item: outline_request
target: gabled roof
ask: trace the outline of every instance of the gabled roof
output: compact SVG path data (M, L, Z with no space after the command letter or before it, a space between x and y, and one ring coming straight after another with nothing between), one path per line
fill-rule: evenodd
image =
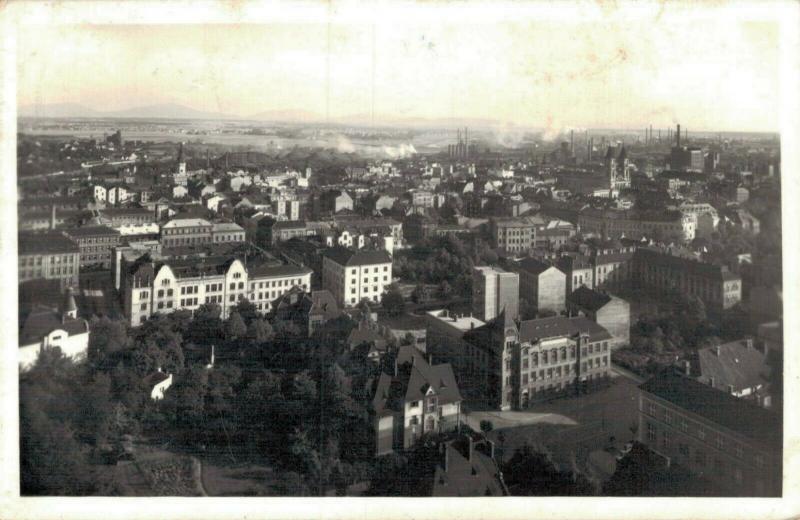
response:
M450 364L429 365L422 353L412 346L401 346L397 352L398 375L394 377L384 373L379 378L372 404L373 410L379 415L402 410L404 403L423 400L431 389L437 397L439 405L460 402L462 399Z
M612 298L607 294L590 289L584 286L580 286L580 287L567 296L567 301L582 309L594 312L600 309L610 302Z
M714 382L713 387L725 392L730 384L736 392L746 388L753 388L759 385L767 385L770 378L771 369L764 354L753 346L748 346L747 340L740 340L697 350L697 360L698 378L701 382L709 384L712 377Z
M534 275L538 275L552 267L555 267L558 271L558 268L546 263L540 261L532 257L528 257L518 263L520 269Z
M30 313L22 326L19 337L20 346L28 345L32 343L41 341L45 336L56 330L64 330L68 335L72 336L83 333L88 333L88 325L86 321L82 319L68 319L63 322L58 314L50 310L38 310Z
M462 446L468 442L464 437L444 444L443 448L446 452L447 467L439 463L434 470L433 478L432 497L457 497L500 496L505 495L500 479L497 466L493 460L478 448L474 446L470 460L468 446Z

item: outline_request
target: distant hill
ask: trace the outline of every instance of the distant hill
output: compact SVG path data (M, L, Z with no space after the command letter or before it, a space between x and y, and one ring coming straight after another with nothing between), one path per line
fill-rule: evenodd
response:
M56 118L130 118L153 119L202 119L207 120L240 119L234 115L196 110L182 105L171 103L144 106L114 111L98 111L77 103L59 103L55 104L31 105L21 106L18 111L18 116L23 117Z

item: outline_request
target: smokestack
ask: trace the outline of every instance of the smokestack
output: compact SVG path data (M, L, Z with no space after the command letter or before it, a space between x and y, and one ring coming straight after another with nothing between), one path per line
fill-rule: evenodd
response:
M570 154L574 156L574 130L571 130L570 133Z
M676 146L679 147L680 147L681 143L680 144L681 137L681 133L680 124L677 124L677 128L676 137L677 135Z
M55 205L52 205L51 212L50 229L53 230L56 228L56 209Z

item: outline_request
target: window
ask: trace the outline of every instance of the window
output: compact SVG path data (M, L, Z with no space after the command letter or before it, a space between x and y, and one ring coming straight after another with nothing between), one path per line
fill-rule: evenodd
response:
M704 429L700 428L698 428L698 432L697 433L698 437L702 440L705 440L706 436Z
M436 409L437 402L437 398L436 396L432 396L428 398L427 403L427 413L435 413Z
M654 425L651 423L647 423L647 440L653 443L656 439L656 431Z
M670 440L669 433L666 429L662 433L662 446L665 450L669 448Z
M763 455L759 454L758 453L755 457L755 462L756 466L760 469L764 468L765 463Z
M718 435L716 439L716 446L718 450L720 450L724 449L724 439L723 437Z
M230 283L229 290L235 290L236 286L236 284L234 283Z
M687 444L681 443L678 446L678 450L681 455L688 458L689 456L689 447Z
M664 414L664 418L665 422L669 425L672 425L673 421L673 419L672 414L668 411L665 410Z
M681 431L686 432L688 431L688 424L686 420L682 418L680 423L680 427Z
M695 452L695 463L697 466L704 467L706 464L706 459L705 455L702 451L698 450L696 451Z
M410 403L410 407L413 408L417 408L419 405L419 401L413 401Z
M743 450L741 445L737 445L735 448L736 456L739 458L743 458Z
M147 309L147 303L142 303L140 307L141 311L146 311Z

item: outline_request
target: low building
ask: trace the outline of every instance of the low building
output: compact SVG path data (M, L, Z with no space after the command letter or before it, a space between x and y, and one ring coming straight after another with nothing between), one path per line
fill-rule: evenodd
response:
M74 361L80 361L85 359L88 349L90 331L86 320L79 318L74 297L71 290L67 290L65 300L60 312L42 308L31 311L21 325L19 336L18 362L20 370L28 370L35 364L41 350L58 348L62 354Z
M65 234L71 238L78 244L80 252L80 268L92 265L100 265L105 268L111 266L111 256L112 250L120 244L120 232L107 226L86 226L78 228L64 229Z
M651 379L639 387L639 418L638 433L640 442L669 458L671 463L679 464L695 475L707 478L725 493L737 496L782 496L782 447L783 427L780 415L699 382L676 373L665 373Z
M607 330L612 337L610 343L611 349L629 345L630 341L630 306L628 302L605 292L601 292L583 287L581 287L566 297L567 307L570 316L583 315Z
M304 291L295 287L280 296L272 304L274 320L281 322L294 324L301 333L311 336L314 332L325 323L338 317L342 314L332 294L326 290Z
M768 363L767 352L757 349L752 338L744 339L698 349L683 365L685 375L718 390L728 393L736 397L750 400L763 407L770 408L772 404L770 392L770 382L773 368Z
M578 226L581 233L585 235L595 235L604 239L613 239L626 238L634 240L638 240L644 237L667 241L674 239L685 241L692 241L695 237L696 220L690 215L676 211L654 212L623 211L619 210L587 208L579 213L578 220Z
M377 251L363 250L355 251L336 246L323 252L322 280L323 288L331 292L340 306L354 306L364 299L377 303L381 302L385 289L392 281L392 257L385 251Z
M56 279L60 281L62 290L68 287L76 287L78 282L80 263L80 248L76 242L63 233L54 231L46 232L23 232L18 234L18 282L37 279Z
M396 357L394 374L382 373L375 382L374 391L370 409L370 415L376 434L376 455L405 450L413 446L423 434L456 430L460 423L462 399L450 364L429 364L422 353L412 346L399 347Z
M154 212L144 208L130 207L132 208L107 208L99 211L100 223L114 228L118 228L122 226L139 226L154 223L157 219Z
M440 445L441 458L437 462L433 476L433 488L431 493L432 497L471 497L504 496L509 494L503 482L500 470L495 458L494 444L483 436L479 434L466 434Z

